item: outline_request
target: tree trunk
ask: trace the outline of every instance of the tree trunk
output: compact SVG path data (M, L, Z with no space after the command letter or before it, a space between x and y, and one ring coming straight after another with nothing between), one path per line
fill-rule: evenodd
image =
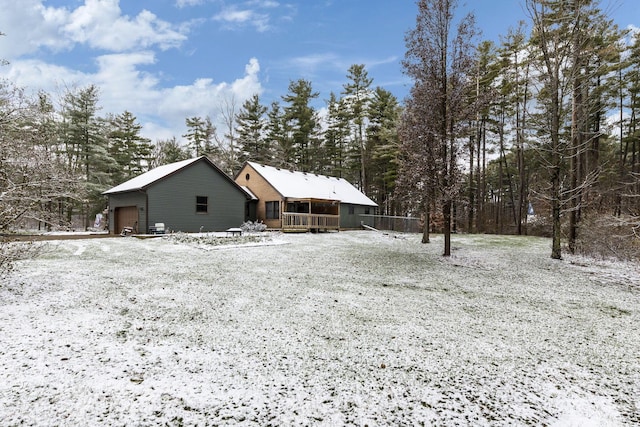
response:
M560 209L560 202L557 196L552 199L552 248L551 259L561 259L561 232ZM552 180L552 192L557 195L559 187L558 184L558 179L554 177Z
M430 243L430 203L428 200L425 205L424 220L422 239L422 244Z
M475 137L471 136L469 142L469 199L468 222L468 232L473 234L474 230L473 223L474 225L475 196L476 188L475 189L474 179L475 177L473 172L474 164L474 153L475 143L474 138Z
M443 256L450 256L451 254L451 200L447 200L443 205L442 209L444 222L443 226L444 240L444 251Z

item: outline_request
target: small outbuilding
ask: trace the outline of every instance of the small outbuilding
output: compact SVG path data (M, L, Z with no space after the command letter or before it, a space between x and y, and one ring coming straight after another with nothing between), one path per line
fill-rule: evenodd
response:
M205 156L160 166L108 190L102 193L108 197L108 220L110 233L118 234L126 228L141 234L155 231L156 224L164 224L164 230L188 232L211 231L222 231L232 227L238 227L244 220L247 203L252 197Z
M268 228L281 229L286 231L333 230L359 228L362 214L375 214L379 206L345 179L273 167L252 162L246 162L236 176L235 181L238 185L248 188L254 196L252 204L255 220L263 221Z

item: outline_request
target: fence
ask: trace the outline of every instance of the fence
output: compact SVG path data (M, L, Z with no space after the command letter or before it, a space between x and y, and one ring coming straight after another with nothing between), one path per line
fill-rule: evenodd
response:
M420 218L410 217L379 215L372 215L362 214L360 215L362 223L379 230L386 230L407 233L418 233L422 232Z

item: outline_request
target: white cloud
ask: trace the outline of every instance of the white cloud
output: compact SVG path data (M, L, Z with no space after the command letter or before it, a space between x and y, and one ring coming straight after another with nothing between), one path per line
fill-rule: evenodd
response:
M101 101L106 110L110 112L119 113L126 109L130 111L147 111L150 105L157 102L157 88L161 81L157 76L138 70L141 65L153 64L156 60L153 52L144 51L141 52L104 55L97 58L98 71L90 77L101 89Z
M54 52L73 48L77 44L84 44L90 47L116 52L138 49L145 49L155 45L165 49L178 46L186 40L187 26L175 26L159 18L151 12L144 10L134 17L124 16L119 6L119 0L87 0L80 6L72 10L65 8L46 7L42 0L24 0L20 2L9 0L0 0L0 27L7 35L6 40L0 40L0 57L11 59L46 48Z
M85 85L90 83L90 76L76 70L71 69L67 67L46 63L41 60L22 60L12 61L9 66L0 68L0 77L6 78L18 86L30 89L37 90L41 89L53 95L58 92L58 88L62 85Z
M292 63L296 64L301 67L314 68L327 64L331 65L335 64L338 58L337 54L331 53L317 53L304 56L300 56L292 59Z
M199 5L204 3L204 0L176 0L176 6L180 8Z
M223 22L227 28L233 29L247 25L252 26L259 32L264 32L270 29L269 21L270 19L268 14L260 13L252 9L239 9L233 6L224 9L213 17L214 22L215 21Z
M94 84L100 88L100 96L101 116L108 113L119 114L126 110L132 112L143 126L142 134L154 141L159 138L165 139L174 136L179 140L185 131L184 124L185 118L195 116L209 116L220 131L224 127L220 115L220 108L224 101L234 100L239 105L255 93L261 94L263 90L259 77L260 67L257 58L251 58L245 67L244 75L230 82L215 82L213 78L206 77L197 79L189 84L163 88L161 76L140 71L141 66L154 63L157 59L152 51L143 52L102 55L96 59L97 69L96 73L85 73L65 67L49 64L36 60L14 60L9 66L0 68L0 77L6 77L17 85L34 92L42 89L55 97L62 94L65 87L79 87Z
M329 68L336 69L344 69L346 71L339 56L333 53L319 53L313 54L291 58L282 65L286 69L291 69L298 70L298 73L307 76L312 76L316 74L317 70Z
M123 14L118 0L84 0L77 8L44 7L44 0L23 0L19 5L12 0L0 0L0 31L6 33L7 37L0 37L0 58L10 59L10 65L0 67L0 78L5 78L33 93L42 90L56 98L63 94L66 88L79 87L95 84L100 90L99 104L102 109L100 114L119 114L127 110L133 113L144 126L142 133L153 140L175 136L179 139L184 132L185 117L209 115L220 130L224 127L219 119L221 104L232 99L238 105L255 93L261 94L263 90L259 76L260 66L257 59L251 57L244 70L237 70L240 77L226 81L215 81L213 77L205 75L188 83L168 86L162 72L149 72L144 70L154 69L158 60L157 51L180 45L186 38L189 23L177 26L162 20L152 13L144 10L132 18ZM77 44L89 49L74 66L55 65L48 59L34 59L28 56L47 50L51 53L66 51L77 56L73 49ZM258 25L258 17L251 13L245 17L241 14L227 17L249 25ZM177 0L185 5L195 4L197 0Z
M270 0L251 0L246 3L250 5L262 8L276 8L280 6L280 3L276 1Z
M85 4L76 9L70 14L68 22L64 27L64 31L74 42L85 43L92 47L116 52L120 52L136 48L147 48L153 45L157 45L163 49L175 47L181 44L186 38L185 34L173 29L171 24L161 20L156 15L144 9L133 19L127 16L123 16L119 4L119 0L85 0Z
M68 11L60 8L45 7L40 0L24 0L20 2L9 0L0 0L0 30L7 35L0 40L0 57L7 59L15 58L25 54L32 53L38 50L42 47L46 47L53 51L56 51L69 48L73 43L60 35L60 29L68 20Z
M224 82L216 83L210 78L197 79L192 85L180 86L164 89L158 93L159 97L157 111L158 115L170 121L174 127L182 129L185 118L195 116L210 116L213 122L221 131L225 127L220 116L220 110L224 103L233 100L239 105L255 93L261 94L263 90L259 77L260 66L257 58L252 58L246 66L244 76L237 79L230 83ZM181 133L176 133L176 137L180 137Z
M258 60L255 58L251 58L249 62L245 67L245 73L244 77L235 80L231 86L231 90L236 99L246 100L254 94L260 94L262 91L262 87L259 78L259 74L260 68Z

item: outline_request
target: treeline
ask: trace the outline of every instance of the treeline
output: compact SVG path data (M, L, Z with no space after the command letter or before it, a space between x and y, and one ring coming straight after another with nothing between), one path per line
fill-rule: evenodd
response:
M43 92L32 98L6 80L0 83L0 187L1 191L0 231L35 225L41 229L67 228L80 217L84 227L89 228L96 214L105 209L105 198L100 194L105 190L160 165L203 155L207 156L232 177L247 159L275 166L342 177L354 183L393 213L391 203L397 168L397 125L401 108L394 95L380 87L372 88L372 80L363 65L352 65L339 94L332 93L326 103L326 115L311 106L319 95L308 80L291 81L288 93L268 106L262 105L257 94L237 106L234 99L223 99L216 122L224 124L217 129L210 117L189 117L185 119L185 131L180 141L177 137L153 142L142 136L142 127L131 112L101 115L99 103L100 90L96 85L68 89L57 99Z
M224 100L219 113L224 129L216 129L210 117L191 117L186 119L187 132L182 136L189 142L181 149L175 139L158 143L158 155L165 161L173 161L193 156L206 155L230 175L234 175L247 160L279 167L345 178L371 197L382 207L383 213L395 213L397 205L392 204L398 165L397 160L399 143L397 131L401 110L398 100L392 93L381 87L375 87L364 65L354 64L347 71L346 80L339 93L331 92L322 112L313 106L320 94L313 90L311 81L302 79L290 82L287 94L267 106L260 103L259 95L253 95L238 107L233 100ZM167 153L167 147L171 147L172 156Z
M638 120L640 101L640 41L636 34L620 30L593 0L525 0L523 5L529 18L510 31L497 46L490 42L475 43L477 31L472 14L455 21L456 1L421 0L415 28L406 35L407 51L403 65L405 72L415 80L401 120L402 167L398 184L408 202L445 232L445 256L450 252L450 231L545 234L552 237L552 258L560 258L564 241L571 252L584 251L633 258L640 257L640 146ZM429 241L427 227L423 241Z
M28 97L23 90L4 80L0 85L0 233L21 226L36 226L42 230L70 227L74 219L81 217L86 228L92 224L91 219L105 208L105 201L101 193L113 185L148 170L152 165L154 147L149 140L140 135L141 126L130 112L126 111L118 115L99 116L99 89L93 85L82 88L70 88L55 102L49 94L41 92L35 97Z

